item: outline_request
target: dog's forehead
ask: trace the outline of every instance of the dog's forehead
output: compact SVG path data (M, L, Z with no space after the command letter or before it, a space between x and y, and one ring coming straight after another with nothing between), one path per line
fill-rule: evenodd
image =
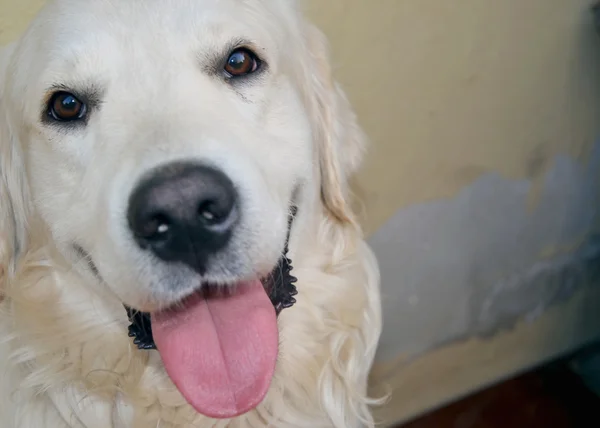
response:
M285 6L287 0L280 2L272 0L54 0L45 7L34 21L24 39L25 51L37 51L33 61L56 64L74 57L77 61L91 59L95 55L110 57L114 61L121 52L133 59L149 53L178 55L178 51L187 53L194 48L199 55L204 50L219 48L235 39L251 41L273 52L281 46L282 34L286 30L285 17L294 16L286 12L292 9ZM43 43L43 49L38 48Z
M105 41L110 38L121 45L133 44L142 42L156 46L173 39L200 39L244 32L250 37L259 37L265 34L264 30L267 25L271 28L277 23L276 16L269 16L281 7L268 8L263 0L121 0L117 1L101 0L55 0L46 7L37 19L34 32L52 36L45 41L52 40L55 45L72 45L84 42L91 44L95 41Z
M285 50L285 32L289 26L285 21L294 16L291 0L52 0L44 7L22 40L14 63L13 75L28 75L29 89L37 93L56 83L68 83L74 80L83 81L100 77L106 82L121 80L126 85L125 78L133 68L142 73L172 72L194 63L194 55L221 53L225 47L236 41L249 41L258 45L274 60ZM19 93L28 88L17 88L19 82L15 82L15 92Z

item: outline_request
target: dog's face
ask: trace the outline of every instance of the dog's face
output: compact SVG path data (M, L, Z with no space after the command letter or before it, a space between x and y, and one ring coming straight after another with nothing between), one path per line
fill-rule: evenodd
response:
M129 307L153 313L153 331L166 368L174 382L198 410L213 416L230 417L255 406L265 392L277 353L277 334L272 307L266 309L264 294L255 287L276 265L285 246L290 209L294 205L318 218L327 216L341 223L350 219L344 198L347 176L356 168L361 154L361 134L345 98L331 79L325 48L318 32L301 19L292 0L195 0L161 1L55 0L44 9L0 69L0 93L2 190L8 193L0 215L4 229L12 231L12 262L37 240L29 232L30 220L40 221L51 235L52 243L92 287L98 287ZM207 287L233 289L237 297L228 298L228 307L197 292ZM224 379L228 358L247 361L237 386ZM197 387L208 382L225 391L219 400L214 391L206 398ZM184 314L173 314L170 309L181 306Z
M307 112L289 73L297 66L279 26L260 14L260 2L199 0L178 2L119 2L118 6L104 1L62 2L55 6L51 19L32 31L44 35L45 48L33 51L33 36L20 49L7 100L25 124L23 134L30 189L34 204L62 251L90 256L99 277L122 301L135 308L150 311L167 305L189 294L202 283L228 284L267 275L281 255L286 235L288 214L294 192L312 178L313 145Z

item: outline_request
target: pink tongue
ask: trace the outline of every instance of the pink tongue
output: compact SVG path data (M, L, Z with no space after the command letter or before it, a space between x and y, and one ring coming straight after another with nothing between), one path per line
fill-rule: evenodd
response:
M195 296L186 301L184 307L175 311L160 312L152 315L152 329L154 338L168 375L185 398L199 413L216 418L228 418L240 415L256 407L266 395L273 375L278 351L278 331L275 311L260 281L239 284L235 292L227 296L205 298L201 296Z

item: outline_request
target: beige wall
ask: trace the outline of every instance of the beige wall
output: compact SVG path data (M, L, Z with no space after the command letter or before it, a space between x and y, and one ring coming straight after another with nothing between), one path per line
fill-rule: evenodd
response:
M539 180L554 154L562 150L580 156L598 135L600 106L599 56L593 54L589 29L583 26L591 0L465 0L451 2L436 0L313 0L310 4L311 15L331 38L339 77L348 89L364 124L375 145L359 181L365 189L370 229L381 224L399 208L421 201L450 196L485 172L492 170L511 177L528 177Z

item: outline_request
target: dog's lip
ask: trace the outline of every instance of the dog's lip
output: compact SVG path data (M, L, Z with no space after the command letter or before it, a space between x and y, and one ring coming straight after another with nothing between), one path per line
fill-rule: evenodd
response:
M124 301L121 303L131 310L150 314L177 307L187 300L200 293L209 296L220 291L227 293L234 293L236 284L246 281L259 279L268 295L272 297L278 279L274 277L274 272L284 276L278 280L283 281L289 279L293 284L296 280L295 276L289 276L289 263L290 261L284 252L270 272L247 279L237 279L225 282L219 283L208 281L202 282L195 288L185 295L173 301L167 303L155 302L147 302L140 304L130 305ZM104 282L104 281L90 254L82 246L77 243L73 243L72 247L78 256L87 263L89 269L98 280ZM285 306L278 307L275 302L277 315ZM292 298L295 296L295 289L291 295L291 305L296 301ZM276 269L285 265L285 269ZM284 275L288 275L287 279Z
M81 245L77 243L72 243L72 247L77 255L86 262L89 269L99 280L103 281L98 268L94 262L92 257L90 253L84 249Z
M259 279L263 285L268 295L271 291L274 285L269 281L272 271L271 272L251 278L241 279L236 279L229 281L223 282L219 284L212 281L201 281L200 284L184 296L165 304L159 302L147 303L135 305L130 305L123 301L122 303L128 307L136 311L151 313L169 309L180 304L186 300L198 294L212 293L221 290L228 292L236 287L235 285L245 281L249 281ZM84 249L79 243L73 243L72 247L80 259L84 260L92 274L97 277L99 281L104 281L90 253ZM274 268L281 262L279 260Z
M202 282L188 293L181 297L173 301L164 304L152 305L151 307L139 308L130 307L141 312L153 313L173 310L175 311L182 306L184 306L186 301L196 296L200 295L205 298L230 295L235 293L236 287L238 284L258 279L254 278L249 280L237 280L229 282L217 283L208 281L206 282ZM273 287L274 286L267 281L268 275L259 277L264 289L268 295Z
M149 304L135 305L130 305L125 302L122 302L126 307L135 311L144 312L149 314L166 311L176 310L186 303L185 302L197 295L201 295L206 298L210 298L214 296L227 296L235 293L236 286L242 283L253 281L258 279L261 283L267 295L271 296L277 284L277 279L273 277L273 272L286 261L289 262L286 256L282 255L276 264L273 265L273 269L268 273L250 278L236 279L220 283L208 281L202 282L188 293L172 301L163 303L159 302ZM290 275L291 282L295 282L296 278Z

